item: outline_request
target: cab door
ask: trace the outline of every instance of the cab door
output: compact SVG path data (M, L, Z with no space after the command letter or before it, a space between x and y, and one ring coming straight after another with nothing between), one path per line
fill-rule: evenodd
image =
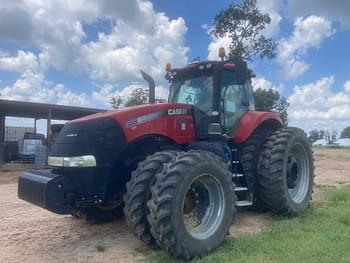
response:
M235 77L235 73L231 71L227 70L223 70L221 73L220 85L221 89L220 100L221 101L220 105L222 114L221 115L221 121L225 134L233 136L239 125L239 123L244 114L249 110L250 106L249 95L247 90L247 86L250 83L239 83Z

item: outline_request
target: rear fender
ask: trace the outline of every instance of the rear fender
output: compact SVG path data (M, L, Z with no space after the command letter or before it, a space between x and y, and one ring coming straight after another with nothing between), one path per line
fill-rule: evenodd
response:
M243 116L240 122L239 126L235 135L235 142L239 144L240 143L244 143L250 136L255 130L263 126L267 129L275 130L283 126L282 121L278 114L273 112L265 112L253 111L249 111Z

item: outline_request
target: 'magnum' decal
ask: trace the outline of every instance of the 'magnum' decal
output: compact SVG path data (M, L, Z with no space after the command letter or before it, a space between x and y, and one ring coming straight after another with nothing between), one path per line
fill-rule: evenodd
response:
M139 124L140 124L151 121L158 118L165 116L167 116L167 112L165 111L160 111L162 112L157 112L145 115L140 116L134 119L127 121L125 125L127 129L128 128L133 127Z

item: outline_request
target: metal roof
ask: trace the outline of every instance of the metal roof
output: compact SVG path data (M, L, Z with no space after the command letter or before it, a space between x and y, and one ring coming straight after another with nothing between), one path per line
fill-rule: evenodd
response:
M20 101L0 100L0 113L6 116L17 117L23 117L41 119L47 119L51 110L51 119L60 120L71 120L88 115L106 111L107 110L100 109L90 108L71 106L57 105L53 104L37 103Z

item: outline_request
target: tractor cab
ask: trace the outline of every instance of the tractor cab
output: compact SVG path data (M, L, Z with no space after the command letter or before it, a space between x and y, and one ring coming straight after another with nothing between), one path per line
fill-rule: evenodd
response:
M166 77L171 83L170 87L169 102L174 103L193 104L193 115L195 119L198 136L205 136L212 133L233 136L237 130L241 117L248 111L254 110L254 103L251 82L252 73L247 67L245 62L233 64L224 61L220 62L214 61L202 61L204 62L193 63L184 68L178 69L171 69L170 63L166 67L167 73Z

